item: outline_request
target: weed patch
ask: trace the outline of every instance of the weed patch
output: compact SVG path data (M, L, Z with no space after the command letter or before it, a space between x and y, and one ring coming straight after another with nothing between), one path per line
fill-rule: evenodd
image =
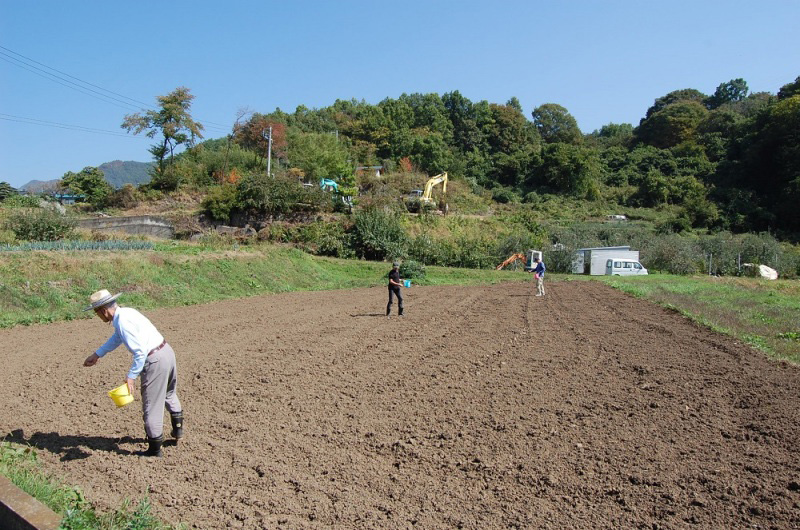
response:
M724 278L699 276L651 275L647 277L603 279L609 285L635 296L651 300L665 307L673 308L689 318L715 331L731 335L777 359L785 359L796 363L800 362L800 332L796 331L800 316L800 285L790 280L769 281L753 278Z

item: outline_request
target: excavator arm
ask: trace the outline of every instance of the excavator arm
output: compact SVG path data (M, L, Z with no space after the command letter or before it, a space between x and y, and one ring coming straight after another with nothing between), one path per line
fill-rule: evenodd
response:
M334 180L324 178L320 180L320 188L326 191L333 191L338 192L338 183Z
M500 270L512 263L518 260L525 263L526 259L525 255L520 253L515 253L503 262L496 267L496 270Z
M442 184L442 193L446 195L446 191L448 176L446 172L443 173L430 178L427 182L425 186L424 192L420 200L423 202L427 203L432 201L432 193L433 187L439 184Z

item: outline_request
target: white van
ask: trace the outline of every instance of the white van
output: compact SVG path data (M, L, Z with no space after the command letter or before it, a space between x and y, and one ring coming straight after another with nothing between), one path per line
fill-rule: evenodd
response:
M638 261L624 258L609 258L606 262L606 275L647 275L648 271Z

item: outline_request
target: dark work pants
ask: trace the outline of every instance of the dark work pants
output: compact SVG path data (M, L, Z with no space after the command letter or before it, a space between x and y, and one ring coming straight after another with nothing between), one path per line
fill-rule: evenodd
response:
M401 290L399 286L389 285L388 289L389 291L389 298L386 311L387 316L390 314L391 306L393 302L393 295L397 296L398 302L398 314L401 315L403 314L403 299L401 294Z

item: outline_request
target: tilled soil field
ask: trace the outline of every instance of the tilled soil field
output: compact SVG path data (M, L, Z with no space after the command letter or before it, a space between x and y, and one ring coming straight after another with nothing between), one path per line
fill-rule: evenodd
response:
M146 313L178 352L179 393L186 413L186 435L179 445L166 447L164 459L146 459L132 453L145 447L139 402L117 410L105 392L123 382L131 356L122 346L91 369L82 367L83 359L104 341L112 328L96 319L0 330L0 437L36 446L47 470L80 487L101 510L149 493L155 513L166 521L198 528L685 528L800 528L800 368L772 361L736 341L691 324L682 317L593 282L550 282L546 298L533 297L530 283L484 287L416 287L406 290L406 317L384 318L386 288L276 295Z

